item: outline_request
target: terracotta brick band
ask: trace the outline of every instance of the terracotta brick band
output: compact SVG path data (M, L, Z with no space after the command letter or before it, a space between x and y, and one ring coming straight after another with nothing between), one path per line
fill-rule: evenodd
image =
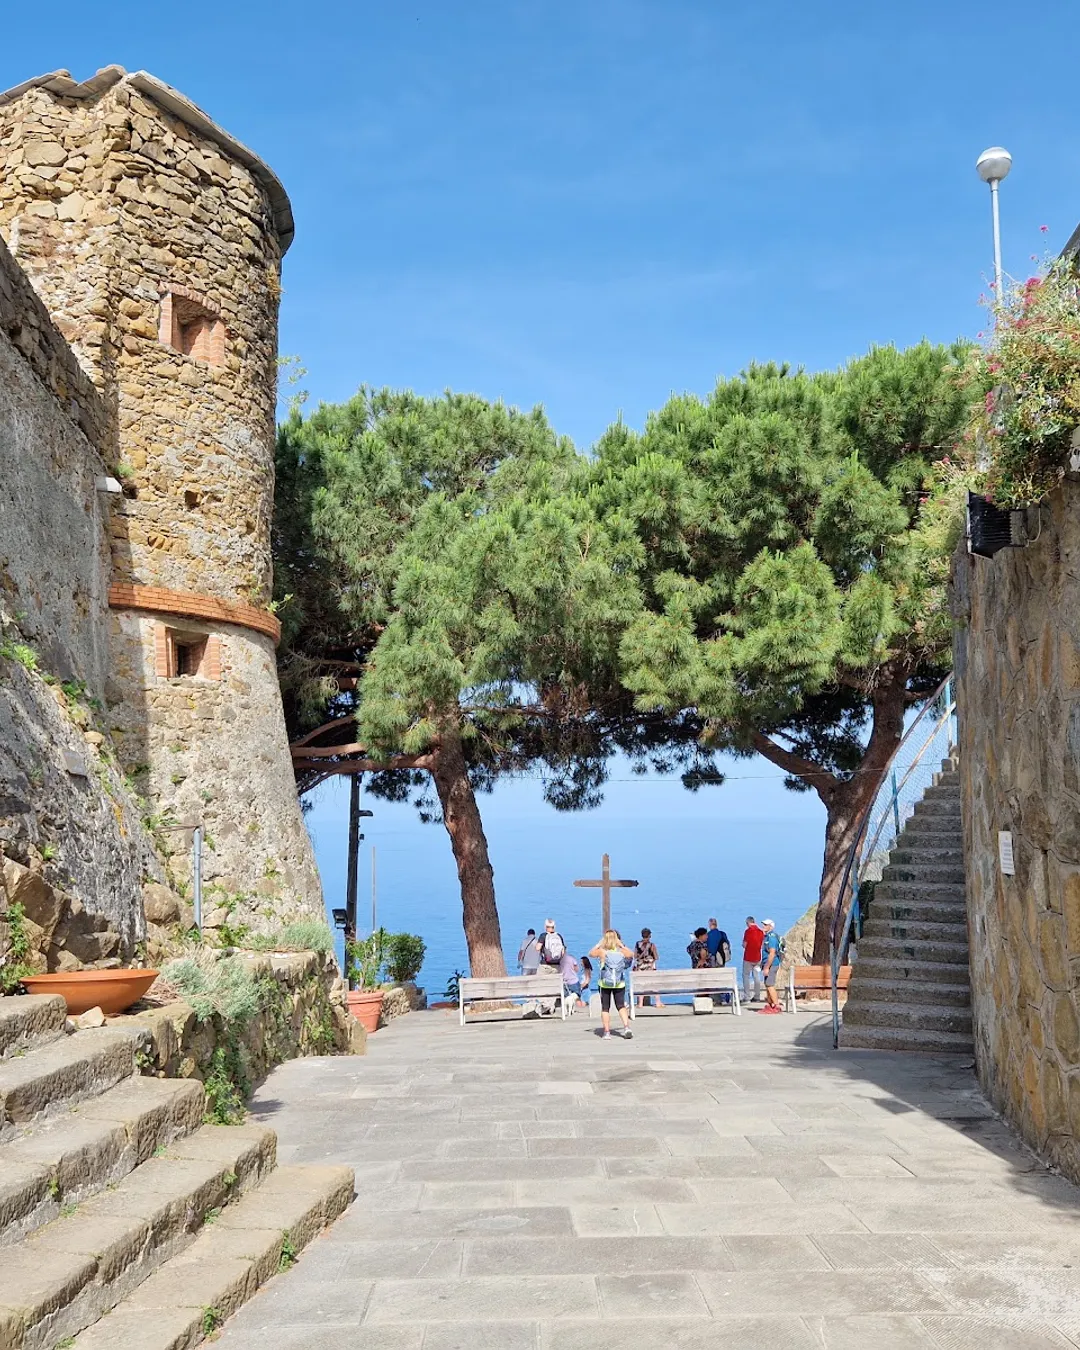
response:
M195 593L175 591L159 587L125 584L114 584L109 591L110 608L147 611L230 624L254 630L268 636L276 643L280 640L281 626L276 616L267 610L240 602L230 602Z

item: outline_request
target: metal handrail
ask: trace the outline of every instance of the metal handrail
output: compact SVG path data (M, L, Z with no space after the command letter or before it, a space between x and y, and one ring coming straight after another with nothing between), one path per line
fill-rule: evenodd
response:
M873 862L877 843L892 811L898 836L900 832L899 806L900 794L946 723L950 723L949 750L954 744L951 722L956 706L952 693L952 675L945 678L925 703L897 746L882 772L881 784L860 818L856 836L849 851L840 885L830 938L830 957L833 1041L833 1049L839 1048L839 1021L838 980L841 957L847 946L857 906L856 901L861 880L858 870L864 859ZM901 753L912 741L926 713L941 706L944 697L945 707L925 737L899 783L891 771ZM864 847L864 837L875 812L881 810L880 818L868 847ZM882 789L887 789L888 797L882 802ZM848 896L849 885L851 889L850 902Z

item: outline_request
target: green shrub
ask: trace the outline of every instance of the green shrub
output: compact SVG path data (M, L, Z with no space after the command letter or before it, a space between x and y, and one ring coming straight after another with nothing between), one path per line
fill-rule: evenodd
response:
M296 921L268 935L257 935L250 939L248 944L251 949L265 951L312 951L328 953L333 951L334 941L330 928L324 921L313 919Z
M193 956L170 962L163 968L162 975L176 987L194 1010L200 1021L210 1021L216 1014L225 1024L244 1025L265 1008L269 992L238 957L220 954L206 948Z
M385 941L385 969L391 981L400 982L414 980L420 971L426 951L426 944L420 936L406 933L390 934Z

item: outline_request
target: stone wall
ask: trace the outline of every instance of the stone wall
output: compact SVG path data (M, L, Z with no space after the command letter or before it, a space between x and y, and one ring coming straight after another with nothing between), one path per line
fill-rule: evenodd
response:
M103 697L108 658L108 596L111 557L96 480L107 472L93 436L100 435L104 414L101 402L29 284L0 239L0 602L13 614L18 613L21 633L39 652L46 667L63 680L84 680L96 697Z
M959 552L954 563L955 639L976 1068L986 1093L1041 1155L1080 1182L1080 483L1067 481L1030 520L1035 541L1023 549L1005 549L989 560ZM1011 832L1016 875L1004 875L999 863L998 832Z
M30 397L39 420L54 419L65 396L73 405L73 423L125 485L123 494L103 498L36 452L11 481L10 516L15 522L39 481L64 502L50 534L33 518L0 538L18 575L68 576L74 611L94 611L91 690L107 705L106 729L120 765L146 800L146 814L169 827L202 825L209 841L205 869L220 904L208 906L211 920L227 905L237 921L267 930L300 915L322 914L321 888L295 791L273 654L279 624L269 611L277 324L281 260L292 230L287 197L269 169L186 99L151 76L110 67L82 85L61 73L0 93L0 228L21 271L44 303L45 351L33 323L13 322L51 400ZM178 877L187 877L189 833L173 829ZM113 611L106 642L96 616L107 602ZM77 542L84 544L78 569L66 566Z
M162 870L141 820L141 812L110 755L103 711L109 654L109 548L96 481L107 472L93 438L102 435L104 407L30 285L0 241L0 921L9 901L22 903L34 928L33 963L41 969L126 956L145 935L140 899L143 877L161 878Z

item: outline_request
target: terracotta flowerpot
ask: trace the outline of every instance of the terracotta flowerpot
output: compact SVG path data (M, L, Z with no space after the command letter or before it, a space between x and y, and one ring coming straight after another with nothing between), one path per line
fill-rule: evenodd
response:
M356 990L347 992L346 999L350 1013L357 1019L369 1034L377 1030L384 997L383 990Z
M65 999L69 1015L76 1016L94 1007L99 1007L107 1015L115 1015L127 1009L145 994L157 977L158 970L132 969L92 969L79 971L29 976L21 981L30 994L61 994Z

